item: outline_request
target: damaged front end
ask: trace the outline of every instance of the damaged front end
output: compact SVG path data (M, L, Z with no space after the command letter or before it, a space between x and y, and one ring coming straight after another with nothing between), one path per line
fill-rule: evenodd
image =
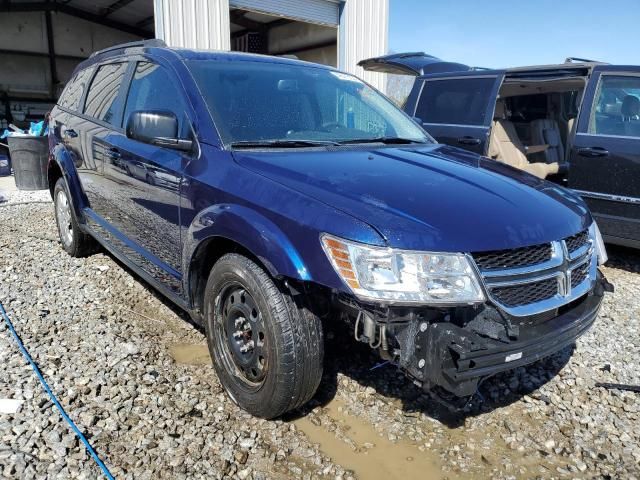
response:
M345 298L341 299L345 316L352 325L357 340L368 344L379 352L380 356L398 366L417 384L427 390L439 387L457 397L466 397L474 394L482 380L497 373L531 363L548 356L571 344L592 326L599 310L604 293L613 288L599 272L594 288L580 298L551 311L524 317L514 317L489 304L445 309L433 308L379 308L359 304Z
M375 302L343 294L338 297L344 319L351 324L356 339L379 351L380 355L403 370L418 384L426 389L443 390L456 397L472 396L483 379L503 371L531 363L548 356L571 344L592 325L598 313L604 292L613 290L597 267L606 260L606 252L594 222L590 228L559 241L509 250L485 252L467 255L469 265L476 273L481 289L482 300L449 305L432 303L401 305L397 302ZM458 275L455 280L467 292L477 295L477 290L467 280L471 269L459 266L465 259L457 257L454 266L445 272L452 278L451 271ZM441 291L454 280L427 279ZM428 271L437 255L429 254L429 264L422 271ZM385 267L377 255L375 268Z

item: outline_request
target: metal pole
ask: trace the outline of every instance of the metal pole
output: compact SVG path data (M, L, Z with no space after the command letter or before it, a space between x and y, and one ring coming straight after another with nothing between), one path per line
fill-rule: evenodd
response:
M51 81L51 97L56 98L56 88L59 82L55 54L55 50L51 17L51 11L46 9L45 13L46 29L49 61Z

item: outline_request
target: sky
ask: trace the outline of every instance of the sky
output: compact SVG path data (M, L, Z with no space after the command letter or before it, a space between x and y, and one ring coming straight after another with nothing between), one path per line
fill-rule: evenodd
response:
M566 57L581 57L610 63L640 65L640 0L491 0L487 1L457 0L390 0L389 49L394 52L423 51L440 58L473 66L496 68L563 62Z

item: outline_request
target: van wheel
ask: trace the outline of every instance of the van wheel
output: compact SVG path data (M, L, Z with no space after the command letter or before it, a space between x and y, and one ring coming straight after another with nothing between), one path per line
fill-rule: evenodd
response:
M323 333L320 319L303 305L299 298L294 299L289 293L280 290L266 272L250 259L238 254L227 254L220 258L212 269L208 279L204 301L206 330L209 348L215 369L222 384L234 402L253 415L268 419L277 417L306 403L314 394L321 380L323 363Z
M89 255L97 250L97 244L93 238L81 231L71 203L70 196L63 178L59 178L54 188L54 197L55 215L59 236L62 246L67 253L74 257L83 257Z

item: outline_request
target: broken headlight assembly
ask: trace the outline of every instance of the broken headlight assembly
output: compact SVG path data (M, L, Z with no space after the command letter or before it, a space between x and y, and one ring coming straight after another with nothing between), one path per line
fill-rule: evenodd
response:
M338 275L359 299L381 301L400 304L422 303L432 305L474 304L485 302L485 297L475 270L465 254L450 253L409 251L378 247L344 240L324 233L321 237L322 246Z

